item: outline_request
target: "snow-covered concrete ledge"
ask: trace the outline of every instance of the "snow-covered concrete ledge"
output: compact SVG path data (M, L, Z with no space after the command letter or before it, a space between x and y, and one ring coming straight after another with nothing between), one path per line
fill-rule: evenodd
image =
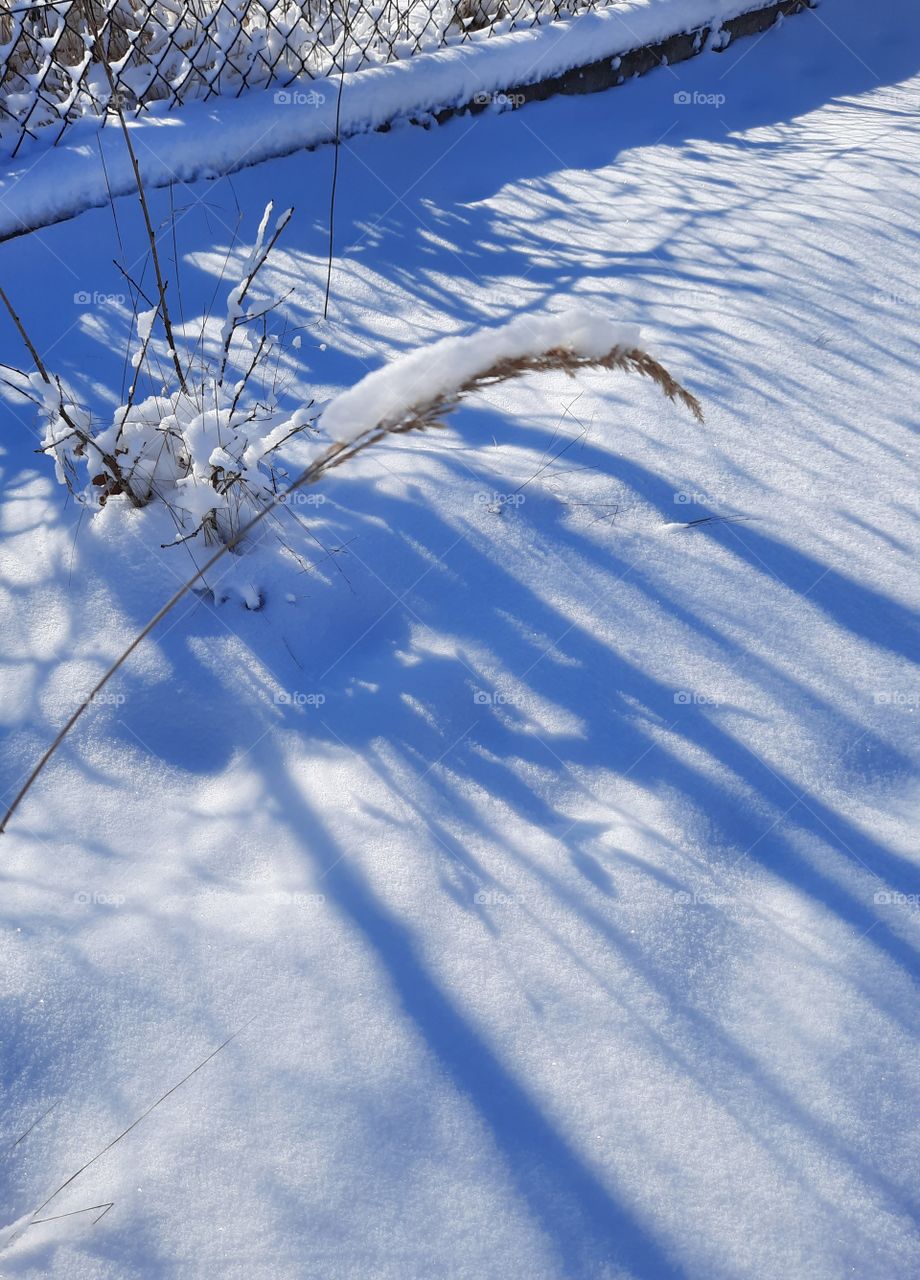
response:
M666 63L683 61L707 48L724 49L733 39L765 30L782 16L813 6L816 0L777 0L765 5L746 0L626 0L609 8L532 29L475 40L344 76L339 132L344 137L386 128L399 120L441 121L463 110L483 110L501 94L505 105L517 106L558 93L596 92ZM339 81L315 80L248 93L239 98L187 104L166 114L149 112L129 125L144 182L153 187L229 173L268 159L333 142ZM74 125L57 147L35 145L10 163L0 181L0 241L61 221L135 189L130 161L119 128L86 121Z

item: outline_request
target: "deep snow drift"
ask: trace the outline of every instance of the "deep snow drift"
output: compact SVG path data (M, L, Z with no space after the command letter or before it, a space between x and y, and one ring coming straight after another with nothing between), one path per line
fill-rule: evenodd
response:
M334 475L220 585L259 578L263 608L189 600L142 649L35 788L2 842L5 1239L0 1275L68 1277L583 1277L907 1280L915 1274L920 643L915 609L919 514L914 400L920 307L916 228L920 52L914 8L893 2L867 16L858 0L831 0L774 33L601 95L354 141L342 149L331 320L321 322L330 154L293 155L222 181L155 194L157 222L176 212L182 340L219 352L222 311L268 199L296 214L266 272L265 297L285 294L267 388L287 406L323 401L401 351L528 312L581 304L632 326L705 405L703 426L640 380L600 374L524 378L469 402L439 434L394 439ZM4 788L9 793L106 663L190 569L186 549L151 546L137 516L112 504L92 520L65 504L31 409L4 402L2 521ZM128 290L111 257L140 272L144 245L133 201L0 247L0 277L48 359L88 401L116 406L131 372ZM205 1064L104 1154L104 1149L199 1064ZM309 452L305 441L284 457L291 474ZM7 323L3 359L24 358Z

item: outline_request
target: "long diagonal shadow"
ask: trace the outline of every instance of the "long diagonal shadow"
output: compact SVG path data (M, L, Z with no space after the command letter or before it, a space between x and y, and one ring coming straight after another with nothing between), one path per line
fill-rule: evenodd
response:
M453 1086L475 1106L501 1153L523 1201L555 1249L565 1276L593 1276L604 1263L621 1267L638 1280L681 1280L686 1274L624 1204L618 1202L547 1118L536 1101L511 1074L426 969L408 929L377 899L300 792L280 752L272 744L263 757L266 785L308 857L322 874L323 893L359 931L390 980L403 1008Z

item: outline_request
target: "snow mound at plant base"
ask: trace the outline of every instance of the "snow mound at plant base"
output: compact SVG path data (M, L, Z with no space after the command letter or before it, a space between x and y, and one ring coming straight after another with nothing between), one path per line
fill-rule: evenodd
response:
M555 314L524 314L506 324L469 335L442 339L375 370L333 400L321 415L312 404L287 415L253 401L244 380L227 388L223 369L238 326L248 317L239 300L246 294L242 284L232 289L220 344L225 356L218 374L118 408L106 430L92 432L89 412L65 399L60 382L34 372L25 383L47 413L43 447L55 460L57 479L68 486L116 538L117 521L131 511L134 534L174 554L180 546L202 568L222 542L240 556L252 552L257 535L244 532L258 515L291 512L286 472L277 470L277 452L307 429L320 441L313 459L323 459L334 448L353 443L372 432L388 432L437 404L447 411L462 392L490 371L514 367L516 362L554 354L589 362L636 350L641 336L637 326L618 324L581 305ZM139 367L152 339L156 308L139 316L137 327L142 345L133 362ZM254 567L246 567L242 592L247 607L257 607L264 598L253 577ZM265 233L272 206L268 206L249 260L250 271L264 263ZM291 557L278 516L269 524L271 545ZM232 573L219 571L226 587L220 592L201 581L219 602L225 598ZM75 477L82 468L90 483L78 492ZM166 351L158 367L169 365Z

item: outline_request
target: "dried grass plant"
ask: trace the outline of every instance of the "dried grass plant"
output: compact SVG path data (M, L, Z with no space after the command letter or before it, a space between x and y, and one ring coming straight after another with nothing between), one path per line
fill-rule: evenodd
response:
M561 371L573 377L579 371L595 369L633 373L651 379L668 399L681 403L702 423L703 416L699 401L677 381L669 371L644 350L616 348L599 357L585 357L572 350L555 347L541 353L503 360L488 366L438 398L416 404L388 419L380 420L350 440L333 442L307 467L216 550L204 564L162 606L110 666L66 722L24 782L0 824L1 834L38 777L80 717L142 642L218 561L250 536L260 523L295 492L319 482L329 471L349 461L391 435L422 431L442 426L445 418L473 393L531 373Z

